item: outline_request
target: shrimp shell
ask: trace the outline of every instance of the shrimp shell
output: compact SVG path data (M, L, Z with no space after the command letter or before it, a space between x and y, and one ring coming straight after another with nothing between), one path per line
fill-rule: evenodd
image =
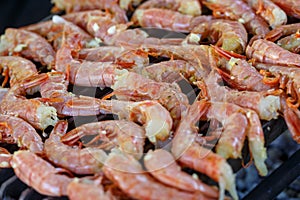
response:
M67 195L67 188L68 184L72 181L72 179L64 175L59 174L59 170L51 165L50 163L44 160L35 154L31 152L27 151L18 151L14 153L11 161L11 165L17 177L22 181L33 188L38 192L45 195L52 196L63 196Z
M96 144L100 140L104 141L98 146L92 144L90 142L84 146L94 146L100 148L103 146L105 150L117 147L122 151L134 156L136 159L140 159L143 154L143 149L145 141L145 130L140 126L130 121L120 120L107 120L105 121L95 122L82 125L72 130L66 134L61 138L61 141L66 144L71 145L78 141L81 137L86 136L96 135L97 141L95 141Z
M192 176L182 171L180 167L176 162L172 154L165 150L161 149L156 149L155 151L149 150L144 158L144 164L147 169L150 173L152 175L157 179L163 183L170 186L186 191L193 192L200 191L205 195L210 197L217 198L218 196L218 192L215 188L205 184L198 179L193 178Z
M264 39L258 39L254 41L253 42L253 43L247 46L246 50L246 54L249 59L254 59L255 61L270 64L276 64L286 66L293 66L300 67L300 55L298 54L293 53L286 50L272 42Z
M17 143L18 146L22 148L26 147L25 148L34 153L42 153L44 145L41 138L34 128L29 124L25 121L20 118L14 116L4 115L1 114L0 117L1 139L2 142L13 143Z
M53 67L55 63L55 52L50 44L41 36L35 33L26 30L11 28L7 28L4 35L1 36L0 47L0 55L9 55L20 54L26 58L31 59L49 67Z
M107 157L106 153L102 149L88 147L83 149L66 145L61 142L61 137L66 133L68 125L67 121L59 121L55 126L49 137L45 142L44 150L46 155L49 160L57 165L69 170L78 174L92 174L101 171L103 164Z
M292 16L296 18L300 19L300 1L298 0L287 0L283 1L279 0L270 0L273 2L285 11L288 16Z
M166 9L154 8L151 8L147 9L136 9L131 19L131 20L135 25L139 25L143 27L156 28L160 28L174 31L183 32L188 32L192 30L195 25L202 21L206 21L211 20L211 16L202 15L200 16L194 17L190 15L185 15L178 12Z
M37 74L37 70L35 64L31 62L31 61L21 57L17 56L0 56L0 67L3 68L4 73L7 69L10 79L10 85L11 87L16 84L20 82L24 79L29 77L35 74Z
M213 15L218 18L222 18L240 21L240 22L244 24L247 30L254 35L264 35L269 32L268 24L264 21L264 19L254 13L254 12L250 6L241 0L225 0L227 1L221 0L202 0L202 3L212 10L213 11Z
M278 6L270 0L244 0L247 4L255 10L256 10L256 14L260 15L261 17L265 19L272 28L274 28L276 27L287 23L287 16L285 12Z
M190 193L181 191L171 187L166 186L158 182L143 170L142 167L137 160L130 156L119 152L114 151L110 153L103 169L104 174L112 181L120 187L120 189L130 196L137 199L146 199L144 200L157 199L207 199L200 193Z

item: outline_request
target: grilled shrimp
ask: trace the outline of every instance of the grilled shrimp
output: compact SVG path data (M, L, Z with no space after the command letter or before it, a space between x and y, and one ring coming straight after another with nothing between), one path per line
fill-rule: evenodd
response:
M253 156L255 165L260 175L264 176L268 173L265 163L266 157L266 150L264 147L264 136L259 117L258 117L257 113L252 110L243 108L234 104L225 102L211 102L209 110L206 115L210 119L214 118L223 124L223 129L222 134L220 138L216 147L216 152L220 155L225 158L237 158L241 157L241 153L244 142L247 136L249 143L249 148L252 156Z
M170 83L157 82L146 78L139 74L132 72L125 72L125 73L117 77L115 83L111 87L119 100L130 100L134 101L147 100L156 100L160 103L169 111L172 118L174 122L174 126L176 127L186 109L188 104L189 104L187 96L184 94L176 83L168 84Z
M99 177L95 179L89 178L74 178L72 182L67 186L67 195L70 200L83 200L81 199L90 200L94 200L98 199L105 200L112 200L116 199L111 193L107 192L105 192L103 187L101 184L102 176L99 176Z
M17 56L0 56L0 68L2 68L3 72L2 74L6 74L4 75L10 77L10 85L11 87L20 82L24 79L29 77L35 74L37 74L37 70L35 64L31 62L31 61L21 57ZM6 81L5 80L2 84L3 87L6 83ZM8 77L5 78L8 79Z
M215 188L205 184L198 179L193 178L192 176L180 170L180 166L176 162L172 154L165 150L161 149L156 149L158 150L152 151L153 150L148 151L144 158L144 164L147 170L153 176L160 181L165 184L185 191L194 192L199 191L205 195L214 198L218 198L218 192Z
M49 163L30 151L17 151L12 155L11 165L17 177L22 181L33 188L38 192L45 195L52 196L63 196L67 195L67 186L73 179L65 175L61 174L64 171L62 169L56 168Z
M120 189L131 197L138 199L201 199L205 199L204 195L198 192L194 193L185 192L165 185L158 182L143 170L139 162L131 156L118 151L114 151L109 154L107 159L103 168L103 171L106 176L120 188Z
M254 35L264 35L269 32L268 24L264 21L264 19L257 15L255 13L250 6L241 0L229 0L225 1L221 0L201 0L201 2L213 11L213 15L218 18L223 18L227 19L236 20L244 24L247 31Z
M19 147L28 149L30 151L34 153L42 153L43 151L43 146L44 146L41 138L34 128L29 124L25 121L20 118L14 116L4 115L1 114L0 117L1 142L12 143L16 143Z
M12 156L8 150L2 147L0 147L0 168L11 168L11 162Z
M137 160L140 159L143 154L143 149L145 137L145 130L138 125L130 121L120 120L107 120L105 121L95 122L82 125L72 130L63 136L62 135L61 141L68 145L72 145L76 143L79 139L85 136L96 136L90 141L84 144L84 146L101 148L102 149L109 150L115 147L119 147L120 150L135 157Z
M201 22L206 21L212 20L212 16L205 15L201 16L194 17L190 15L181 14L181 13L174 11L165 9L155 8L150 8L148 9L136 9L131 19L132 22L136 25L140 25L141 27L158 28L181 32L190 32L195 26Z
M223 19L215 19L206 21L200 23L192 29L190 34L187 36L186 41L188 43L195 43L197 44L207 38L212 43L218 46L222 47L222 49L242 54L245 51L248 40L248 35L246 30L242 23L235 21Z
M188 80L192 83L196 78L194 77L199 77L202 75L197 75L197 72L193 65L192 65L186 61L182 60L171 60L169 61L165 61L153 64L142 69L142 75L146 77L154 80L160 82L166 82L171 83L176 82L182 79L182 75Z
M83 47L87 47L98 46L97 42L84 30L78 26L73 23L66 20L58 15L53 15L52 20L40 22L35 24L23 27L22 29L34 32L46 38L49 42L53 44L54 49L57 50L64 44L74 49L80 49Z
M273 29L276 27L287 23L287 16L285 12L278 6L270 0L244 0L244 2L248 3L249 6L253 8L256 12L256 14L260 15L263 19L265 19L268 23Z
M135 102L126 101L110 100L101 100L100 103L100 107L103 112L113 113L118 115L120 119L128 119L138 123L143 124L146 132L146 135L151 142L154 143L158 140L162 140L163 141L170 137L173 122L169 112L160 104L156 101L148 101L150 100Z
M110 87L114 82L114 77L123 72L122 70L117 69L121 67L119 65L108 62L100 62L80 61L73 59L72 54L72 50L67 47L63 47L58 50L56 57L56 61L55 70L66 73L68 79L72 84L77 85L83 86L106 87Z
M61 138L66 132L69 124L65 121L59 121L55 126L48 139L45 141L44 148L45 153L48 159L55 164L71 171L77 174L92 174L101 171L103 164L107 157L106 153L102 149L89 147L82 149L78 147L74 147L66 145L61 142Z
M178 0L172 1L174 0L150 0L148 1L147 1L138 6L138 10L139 9L160 8L172 10L180 12L180 13L194 16L201 15L202 11L200 2L195 0L187 0L189 1Z
M96 38L106 44L112 44L111 40L117 34L126 30L131 24L132 23L128 23L120 22L118 20L108 13L105 13L99 10L93 10L89 11L84 11L76 13L70 13L63 16L62 17L67 20L79 26L88 32L88 33Z
M279 115L278 111L282 110L281 109L280 102L280 98L276 90L264 91L260 92L252 91L240 91L233 89L231 89L225 86L220 86L219 83L222 78L217 72L213 70L209 75L205 81L206 88L202 89L207 92L210 100L215 101L228 102L233 103L245 108L251 109L258 113L259 117L263 120L267 120L276 119Z
M181 121L175 133L175 135L172 141L172 146L171 151L175 158L182 164L206 175L211 178L215 181L219 183L219 187L220 193L219 199L224 199L224 189L228 190L234 199L238 199L238 198L235 186L235 177L230 166L226 161L226 159L208 149L203 147L199 144L195 140L197 136L197 129L195 125L200 118L202 116L206 113L208 108L207 104L197 101L190 106L185 117Z
M255 91L265 91L273 88L269 85L263 82L264 76L259 73L251 64L244 59L238 58L230 52L226 51L214 46L214 50L219 55L214 55L213 57L216 61L218 68L215 68L225 81L229 85L233 88L240 90Z
M289 51L284 49L272 42L264 39L258 39L253 41L253 43L248 45L246 49L246 52L247 58L256 60L255 61L255 62L259 62L271 64L276 64L286 66L293 66L300 67L300 55L290 52Z
M29 123L33 126L38 129L44 130L46 128L50 125L54 125L57 121L57 116L56 109L43 103L38 99L26 99L25 95L27 94L36 87L42 82L49 77L45 74L39 74L30 77L17 84L10 88L8 92L2 100L0 104L0 112L3 114L14 115L19 117Z
M300 69L297 67L288 67L277 65L265 64L261 63L257 63L256 62L255 67L261 71L264 75L263 81L267 83L265 84L270 84L275 85L281 89L285 90L286 94L290 95L287 101L291 107L298 107L300 102L300 93L299 89L300 85Z
M21 55L26 58L31 59L49 67L53 67L55 63L55 53L51 45L41 36L35 33L25 30L18 29L12 28L7 28L4 35L1 36L0 47L0 55L4 56L5 55Z
M273 2L285 11L288 16L290 16L300 19L300 1L298 0L288 0L284 1L276 0L270 0Z
M83 60L95 62L112 62L116 60L123 53L129 50L127 49L122 47L114 46L98 46L100 47L88 48L84 48L79 51L78 50L78 54L76 58L80 60Z
M95 115L99 114L99 110L97 101L94 97L82 96L83 95L77 96L72 93L67 91L69 83L67 79L65 74L61 72L54 71L47 73L48 79L44 81L40 84L40 93L42 97L45 101L56 109L58 115L65 116L86 116ZM70 108L66 103L71 100L75 100L78 101L85 100L85 104L78 104L78 106L74 106Z
M299 54L300 52L300 34L298 31L297 33L287 36L277 41L277 45L278 45L284 49L285 49L293 53Z
M123 22L124 23L128 21L125 10L121 9L116 0L87 0L81 1L83 0L52 0L53 4L55 5L53 9L56 10L65 10L66 12L67 13L80 11L89 10L101 9L102 10L107 10L111 12L119 22Z
M119 46L127 48L138 48L142 45L146 44L159 45L170 45L174 46L175 45L179 45L183 42L183 38L163 38L149 37L149 34L141 29L137 28L133 29L128 29L124 31L118 32L115 33L113 28L113 35L110 40L107 41L106 44L111 45Z
M278 40L279 38L293 34L297 32L300 28L300 23L294 23L292 24L282 25L277 27L266 34L264 38L270 41L274 42Z
M148 53L153 56L159 56L176 59L183 60L188 62L195 68L197 76L196 79L201 79L206 76L211 69L209 61L209 48L211 48L207 45L185 45L181 46L165 45L142 45L142 50Z

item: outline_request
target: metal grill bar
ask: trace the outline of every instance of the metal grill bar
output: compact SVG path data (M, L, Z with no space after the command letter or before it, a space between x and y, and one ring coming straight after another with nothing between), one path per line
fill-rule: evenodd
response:
M285 162L272 173L258 184L252 191L243 198L243 200L249 200L258 199L271 200L275 198L280 192L293 182L296 178L300 176L300 149L299 149Z

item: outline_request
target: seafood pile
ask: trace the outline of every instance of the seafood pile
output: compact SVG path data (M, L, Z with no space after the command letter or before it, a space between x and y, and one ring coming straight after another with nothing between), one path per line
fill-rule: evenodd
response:
M283 117L294 141L300 143L300 88L300 0L279 1L275 0L188 0L184 1L176 0L81 0L53 0L52 19L17 28L7 28L1 37L0 46L0 64L3 76L0 107L1 142L19 146L17 151L11 152L1 147L0 168L12 168L18 178L41 194L52 196L66 196L73 199L238 199L235 181L235 174L228 159L240 159L242 164L253 164L260 176L268 176L266 144L262 124ZM153 37L148 31L176 33L174 37ZM102 95L76 93L75 88L81 91L91 88L102 91ZM245 151L249 151L250 159L244 160ZM84 120L90 116L94 116L93 121Z

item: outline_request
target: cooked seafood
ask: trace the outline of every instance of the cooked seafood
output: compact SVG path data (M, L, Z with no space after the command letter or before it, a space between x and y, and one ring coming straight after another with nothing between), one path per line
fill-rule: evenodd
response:
M228 0L224 1L218 0L201 0L201 2L213 11L213 15L218 18L223 18L227 19L236 20L240 22L245 25L245 27L251 34L256 35L264 35L269 32L269 28L268 25L263 18L256 14L248 4L241 0Z
M107 120L105 121L95 122L82 125L77 127L61 137L61 141L66 144L70 145L74 145L81 138L85 136L91 136L96 135L92 140L86 143L83 143L84 146L89 147L96 147L102 149L109 150L113 148L118 147L122 151L135 157L137 160L141 158L143 154L144 145L145 141L145 130L140 126L132 122L123 120Z
M4 35L1 36L0 47L0 55L4 56L13 55L21 55L28 59L32 59L35 61L39 62L44 65L46 65L50 68L54 67L55 61L55 53L52 46L41 36L35 33L25 30L13 28L7 28Z
M103 165L103 164L107 157L106 153L102 149L89 147L82 149L78 147L74 147L66 145L61 142L61 137L65 135L69 124L65 121L59 121L55 126L49 137L45 142L45 148L44 146L45 153L48 159L55 164L66 169L78 174L89 174L98 173Z
M2 74L0 92L0 168L13 168L17 177L42 195L51 196L63 196L70 199L236 199L243 196L237 193L235 172L240 165L253 163L259 175L264 176L268 174L267 150L270 138L264 138L263 122L283 117L294 140L300 144L300 99L299 58L300 29L298 1L256 0L108 0L52 0L53 6L51 19L17 28L7 28L0 40L0 70Z
M10 162L13 169L18 178L28 185L32 187L37 191L42 194L52 196L63 196L67 195L67 186L73 179L67 176L62 174L64 171L63 169L56 168L48 162L35 154L29 151L16 151L12 156L11 162Z

